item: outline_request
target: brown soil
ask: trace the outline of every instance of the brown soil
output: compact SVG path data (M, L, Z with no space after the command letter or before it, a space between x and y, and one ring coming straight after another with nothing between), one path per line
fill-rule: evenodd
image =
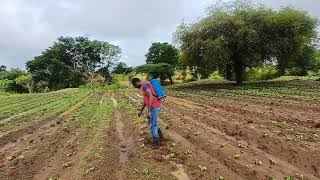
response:
M282 179L287 176L293 176L297 179L320 179L320 160L319 117L319 109L313 101L299 103L299 100L290 99L285 103L276 99L258 98L253 97L245 98L224 99L220 97L212 97L190 93L185 98L180 94L173 92L172 97L168 97L162 109L159 122L164 138L160 147L155 149L151 142L151 136L146 117L137 118L137 112L142 98L135 93L125 93L117 92L113 94L107 93L96 93L73 106L53 119L48 119L6 134L0 138L0 179L46 179L50 178L75 179L176 179L184 180L191 179L217 179L221 176L225 179ZM92 135L75 120L76 113L89 98L101 103L107 100L113 103L113 113L110 118L104 120L100 129ZM94 116L94 111L88 117Z

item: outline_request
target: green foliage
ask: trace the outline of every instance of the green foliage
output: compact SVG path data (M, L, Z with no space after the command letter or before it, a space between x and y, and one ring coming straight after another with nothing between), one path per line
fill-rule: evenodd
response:
M309 70L314 70L316 66L316 49L312 46L304 46L301 54L294 57L288 60L286 69L287 67L289 74L289 75L298 76L305 76L307 75Z
M289 70L289 75L292 76L304 76L308 74L308 73L304 68L300 67L294 67Z
M246 74L246 80L252 81L267 80L278 78L279 74L276 67L274 66L268 66L266 67L251 68L247 69Z
M27 65L28 69L33 76L33 80L35 84L35 90L38 91L43 88L39 88L39 86L43 85L47 87L48 89L52 90L56 90L71 87L78 87L83 81L84 75L80 71L76 70L69 66L65 63L64 62L54 58L53 59L47 58L43 56L39 56L34 59L34 60L27 62Z
M222 81L226 79L224 77L220 75L219 71L214 71L209 77L210 80L213 80Z
M23 75L27 74L28 73L18 68L14 68L12 69L0 72L0 79L3 79L14 80L20 76Z
M11 91L14 86L14 84L15 84L13 80L4 79L0 79L0 91L9 92Z
M280 72L289 67L289 60L293 59L297 56L305 56L309 54L308 49L303 47L313 47L313 40L316 35L317 20L311 17L305 12L289 8L284 8L278 11L261 7L250 6L247 2L236 1L236 2L223 3L219 8L212 8L209 16L202 19L198 22L190 25L182 24L178 29L176 33L176 38L179 41L182 54L182 62L190 67L195 74L199 74L203 77L208 76L210 71L219 70L230 81L234 76L238 84L241 84L245 77L245 68L261 66L265 63L277 60ZM306 58L297 58L295 62L304 62ZM303 65L309 63L295 63Z
M152 43L151 47L149 48L148 53L144 56L146 56L146 63L149 64L154 64L165 63L169 64L174 67L176 67L178 64L178 49L176 48L172 45L168 43L164 43L156 42L157 43Z
M313 40L317 35L316 30L318 22L316 19L310 17L306 12L298 10L288 7L286 7L277 13L277 16L272 30L275 34L272 33L276 40L276 45L272 48L273 54L277 57L278 61L278 68L281 75L284 75L286 69L290 63L290 59L295 59L296 63L302 68L306 68L307 67L302 65L308 65L308 60L307 56L313 53L309 49L314 47ZM299 57L296 60L295 57Z
M33 89L32 85L33 81L32 83L32 75L30 74L25 74L27 75L22 75L15 79L16 84L23 87L23 88L28 89L29 92L32 92L32 87Z
M111 73L111 69L115 66L119 59L122 52L121 48L120 47L106 42L94 41L94 43L98 48L100 53L101 61L101 67L99 71L102 76L106 78L107 81L110 81L112 78Z
M81 84L80 89L84 89L98 92L105 91L113 90L117 90L125 88L126 86L123 85L118 82L113 80L115 82L113 82L109 84L101 84L99 83L91 84L82 85Z
M113 76L113 81L114 81L124 86L129 86L131 85L131 81L134 76L135 78L135 74L136 73L132 72L128 74L117 74Z
M148 53L144 56L146 56L146 61L147 65L144 65L137 68L138 72L146 73L149 77L154 78L160 78L160 80L162 84L165 79L169 79L172 84L173 82L172 76L174 75L174 68L181 68L183 67L179 65L179 52L177 48L176 48L172 45L168 43L162 43L158 42L156 43L152 43L151 47L149 48ZM153 64L154 65L149 65L149 64Z
M111 69L119 58L122 50L117 46L108 43L95 40L92 41L87 38L81 37L71 38L73 37L60 37L54 44L43 52L42 55L36 57L32 60L26 63L28 71L32 74L34 83L37 90L41 90L43 85L50 90L54 90L71 87L79 87L79 85L84 84L86 79L94 73L97 68L100 68L99 73L107 79L111 79L110 71Z
M23 84L21 83L24 78L29 77L30 77L30 74L20 69L16 68L0 72L0 91L10 92L23 93L29 92L29 88Z
M312 67L312 70L316 72L319 72L320 75L320 49L316 49L318 50L315 50L314 59Z
M319 79L320 77L319 75L313 74L315 75L305 76L282 76L275 79L272 81L293 81L297 80L310 81L314 81Z
M118 82L123 81L128 81L128 77L124 74L118 74L114 75L113 79Z
M148 79L149 78L153 79L160 78L161 83L163 84L163 81L166 79L171 79L171 78L174 74L174 69L171 65L164 63L160 63L158 64L147 64L136 67L135 70L136 73L144 73L148 75Z
M0 72L6 71L6 66L2 65L0 65Z
M58 115L67 110L73 105L88 96L89 92L87 91L80 91L77 89L68 89L60 91L47 93L29 94L14 94L3 97L1 103L4 105L0 107L0 117L1 119L10 117L14 118L9 123L1 124L0 131L4 132L15 131L23 127L27 127L31 126L36 123L42 122L47 119L56 118Z
M126 63L122 62L119 62L115 67L112 72L112 74L127 74L132 72L133 70L133 68L132 67L128 67Z

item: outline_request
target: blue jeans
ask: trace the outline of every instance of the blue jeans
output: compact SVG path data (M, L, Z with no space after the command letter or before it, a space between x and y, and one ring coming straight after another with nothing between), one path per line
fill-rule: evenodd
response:
M151 113L149 123L151 131L151 132L153 139L158 140L160 139L159 134L158 129L159 131L158 122L158 118L160 113L161 107L160 105L160 107L152 108L151 109Z

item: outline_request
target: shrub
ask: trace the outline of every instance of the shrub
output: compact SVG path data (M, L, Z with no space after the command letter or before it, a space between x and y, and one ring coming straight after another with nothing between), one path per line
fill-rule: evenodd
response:
M117 81L113 79L111 83L110 81L109 84L104 84L98 83L82 85L78 88L83 89L87 89L100 92L99 91L116 90L125 88L125 86L121 84Z
M15 79L16 84L26 89L27 90L29 91L27 92L32 92L32 75L30 74L26 74L28 75L22 75Z
M24 87L20 85L16 84L17 83L13 80L5 79L1 79L0 82L0 91L3 91L13 93L11 92L20 93L27 93L28 91L29 90Z
M275 66L269 66L265 67L251 68L247 69L246 74L246 80L253 81L264 80L268 80L276 78L279 76L277 69Z
M289 75L294 76L304 76L308 74L308 72L304 69L300 67L294 67L289 70Z
M11 91L14 85L15 84L13 80L3 79L1 79L0 82L0 91L4 91L7 92Z
M14 68L6 71L4 71L0 72L0 79L3 79L14 80L20 76L22 75L26 75L28 73L22 70L17 68Z
M221 76L219 72L220 71L216 71L212 73L209 77L210 80L219 80L220 81L225 80L224 77Z

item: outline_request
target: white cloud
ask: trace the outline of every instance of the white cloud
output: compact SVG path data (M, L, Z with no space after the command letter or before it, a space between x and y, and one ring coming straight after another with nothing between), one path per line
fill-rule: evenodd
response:
M40 53L54 42L57 37L69 35L75 36L80 35L105 41L114 42L120 45L123 50L123 60L132 65L137 65L145 62L144 56L152 42L161 41L167 41L171 42L173 34L177 27L182 21L191 22L196 20L204 14L205 7L216 0L116 0L47 0L43 1L37 0L0 0L0 64L4 64L10 67L24 67L24 63ZM305 9L315 16L320 16L317 6L319 8L319 0L313 0L306 1L298 0L257 0L275 8L288 4Z

